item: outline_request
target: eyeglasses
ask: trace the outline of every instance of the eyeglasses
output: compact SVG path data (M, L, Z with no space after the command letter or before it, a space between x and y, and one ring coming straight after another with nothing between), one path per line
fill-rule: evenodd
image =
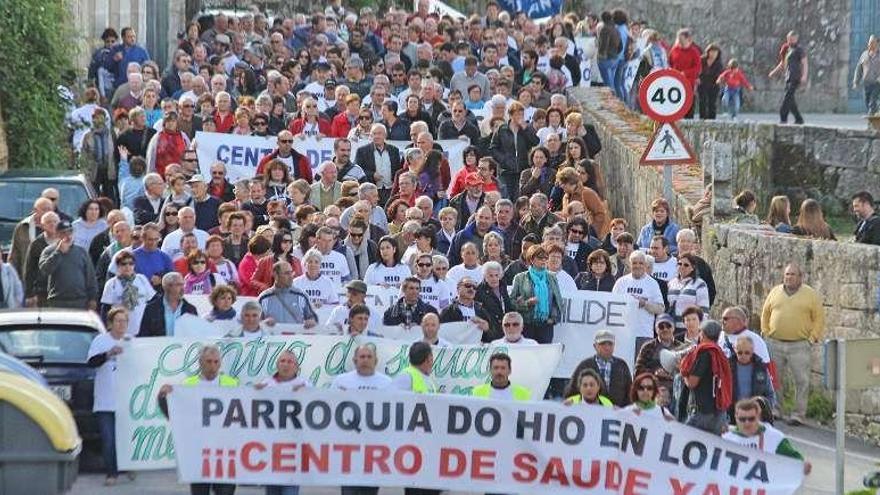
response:
M507 322L509 323L503 323L503 327L507 328L512 327L517 327L521 326L521 323L513 323Z
M758 416L737 416L736 419L737 422L747 423L756 422L758 418L756 417Z
M673 328L672 325L671 325L667 323L662 323L658 325L659 330L660 329L669 329Z
M679 263L678 265L681 267L691 267L692 265L688 263Z
M266 126L268 125L267 122L261 121L254 121L253 124L255 127L258 126Z
M360 121L361 120L372 120L372 116L370 115L362 115L358 117Z
M173 217L178 215L178 213L173 211L166 211L164 215L164 216L169 217Z
M278 142L282 143L289 144L293 143L293 139L279 139Z
M206 261L204 260L194 260L193 262L192 260L192 265L202 265L206 264Z
M652 391L655 389L653 385L641 385L637 387L639 391Z
M418 263L417 266L419 267L423 267L428 268L434 266L430 263Z
M579 229L570 229L569 231L571 234L584 235L584 231Z
M355 238L361 238L365 235L364 234L363 232L358 233L354 232L349 232L350 237Z

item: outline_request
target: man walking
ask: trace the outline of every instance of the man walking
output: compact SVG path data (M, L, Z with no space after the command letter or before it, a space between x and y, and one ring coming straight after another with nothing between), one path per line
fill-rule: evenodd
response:
M40 257L39 268L42 274L48 278L48 289L47 306L54 307L97 310L97 281L93 265L87 251L81 247L73 244L73 230L70 222L62 221L57 227L58 240L44 249Z
M680 364L680 371L687 387L690 391L691 402L686 424L707 432L720 436L724 418L724 413L732 402L732 382L730 366L717 342L722 330L721 326L716 320L705 320L700 327L701 331L698 343L694 350L685 355Z
M801 125L805 123L798 109L795 97L797 91L801 85L806 85L808 78L808 62L806 52L798 43L799 39L797 32L791 31L787 36L781 59L775 68L769 73L769 77L773 78L781 72L785 71L785 90L780 109L780 123L787 124L789 113L793 114L796 124Z
M783 284L777 286L772 289L764 303L761 318L761 328L769 349L771 358L776 364L780 380L784 384L786 373L790 372L794 380L795 388L795 409L788 421L793 426L801 425L806 413L812 363L812 344L821 341L825 332L825 315L821 299L814 289L803 283L803 270L797 265L792 263L785 267Z

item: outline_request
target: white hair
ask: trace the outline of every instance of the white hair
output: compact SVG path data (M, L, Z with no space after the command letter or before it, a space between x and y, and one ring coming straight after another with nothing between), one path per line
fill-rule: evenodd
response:
M319 263L323 260L323 256L319 250L313 247L311 248L304 254L302 259L303 263L307 262L311 259L316 259Z
M503 274L503 267L499 262L495 261L488 261L482 265L482 272L484 276L492 271L496 271Z

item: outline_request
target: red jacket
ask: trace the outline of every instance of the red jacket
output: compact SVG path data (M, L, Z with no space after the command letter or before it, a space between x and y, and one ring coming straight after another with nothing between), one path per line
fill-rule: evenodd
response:
M288 130L295 136L302 133L305 126L305 119L301 117L292 121ZM331 123L326 119L319 117L318 120L318 127L319 133L325 136L331 136Z
M700 49L692 43L688 48L684 48L680 45L676 45L669 51L668 60L670 67L679 71L692 83L695 83L698 78L702 68L701 53Z
M231 111L224 117L219 114L219 112L215 112L213 118L216 128L216 132L221 133L230 133L235 125L234 115Z
M297 165L296 170L290 171L291 180L302 178L311 183L314 178L312 172L311 165L307 157L300 154L295 150L291 150L294 160ZM278 156L278 149L275 149L269 154L263 157L259 163L255 175L264 175L264 170L267 164Z
M734 69L725 69L719 76L718 81L730 89L736 89L741 87L745 87L751 90L753 88L743 72L739 67Z
M347 112L341 112L332 119L329 136L337 138L347 138L349 132L352 126L349 121Z
M720 347L714 342L702 342L695 347L692 351L687 353L682 359L680 365L680 371L683 376L687 377L690 373L695 363L700 352L708 352L709 354L714 382L716 408L720 412L726 411L731 405L733 401L732 381L732 372L726 357ZM708 377L701 377L702 380Z

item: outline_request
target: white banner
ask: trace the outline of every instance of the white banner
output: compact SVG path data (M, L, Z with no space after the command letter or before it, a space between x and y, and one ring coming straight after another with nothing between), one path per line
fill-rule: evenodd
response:
M576 47L576 53L579 57L581 74L580 87L591 87L593 76L593 66L597 50L596 41L596 37L579 36L574 40Z
M393 377L408 364L409 342L372 338L355 339L341 336L315 335L297 335L261 338L253 340L233 339L186 339L175 337L138 338L124 344L124 351L118 358L116 401L117 460L121 470L159 469L172 467L174 463L174 447L166 421L158 407L156 396L162 384L178 384L198 371L198 352L204 343L215 343L221 347L224 372L239 378L244 385L254 383L274 374L277 356L283 350L290 350L297 354L301 367L301 374L318 387L327 387L335 376L353 369L353 356L358 343L371 343L377 348L378 370ZM434 376L444 393L467 394L473 386L487 382L490 378L488 359L495 352L507 352L515 363L512 380L530 388L537 397L542 397L563 351L559 345L525 346L497 346L479 345L435 348Z
M684 494L739 494L790 495L802 484L803 462L739 445L695 429L657 417L596 406L563 406L555 403L499 401L439 395L419 396L402 392L349 393L337 391L268 389L203 387L176 387L169 396L172 431L179 441L178 471L181 482L289 485L411 487L478 492L561 494L606 493L655 495Z
M244 136L220 133L196 132L197 151L201 173L206 177L210 177L210 166L219 160L227 165L227 178L233 183L241 178L249 178L255 175L260 160L276 148L276 137ZM314 173L321 162L332 160L335 138L307 137L303 139L295 138L293 146L297 152L308 158ZM460 139L436 141L442 147L450 165L451 178L463 167L463 151L470 143ZM352 161L360 147L370 144L370 140L353 141L351 155ZM411 143L408 141L388 141L402 151Z

